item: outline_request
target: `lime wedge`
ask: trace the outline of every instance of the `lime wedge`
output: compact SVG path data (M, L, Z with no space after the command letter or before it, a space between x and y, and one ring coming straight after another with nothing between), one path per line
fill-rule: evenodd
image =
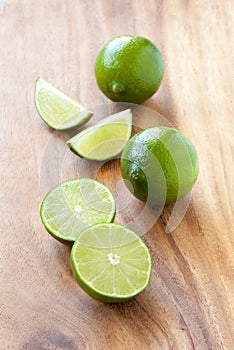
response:
M84 229L96 223L105 222L112 222L114 218L116 209L115 200L110 190L105 186L97 181L90 179L72 179L61 183L50 190L45 197L41 205L40 215L41 215L42 222L49 233L58 240L64 243L73 243L79 236Z
M105 302L122 302L130 299L143 291L149 283L151 274L152 265L150 252L141 238L135 233L126 227L116 224L101 223L88 228L82 232L73 246L71 253L71 264L73 272L79 284L89 295L98 300Z
M70 139L67 143L71 150L79 156L83 158L100 161L110 159L114 157L120 153L123 149L129 139L131 135L132 125L132 114L130 109L123 111L105 118L95 125L91 127L84 130Z
M59 130L64 130L83 125L85 123L90 119L93 113L86 108L80 103L76 101L59 90L41 78L40 77L36 79L35 88L35 104L38 112L42 120L48 125L54 129Z

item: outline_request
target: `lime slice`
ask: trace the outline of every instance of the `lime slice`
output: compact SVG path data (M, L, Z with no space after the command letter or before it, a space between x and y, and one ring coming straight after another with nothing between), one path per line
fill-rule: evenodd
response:
M150 252L141 238L135 233L126 227L118 224L113 224L101 223L88 228L80 235L74 244L71 253L71 264L73 272L79 284L89 295L98 300L105 302L122 302L130 299L144 290L147 286L150 280L152 264Z
M42 222L49 233L55 238L64 243L73 243L79 236L84 229L96 223L105 222L112 222L114 218L116 209L115 204L115 200L110 190L105 186L97 181L90 179L74 179L65 181L51 189L45 197L41 205L40 215L41 215Z
M93 113L86 108L80 103L76 101L59 90L52 85L47 82L39 77L36 81L35 88L35 104L38 112L42 120L48 125L54 129L59 130L64 130L83 125L85 123L90 119Z
M114 157L120 153L123 149L129 139L131 135L132 125L132 114L130 109L123 111L105 118L95 125L91 127L84 130L70 139L67 143L71 150L78 155L83 158L100 161L110 159Z

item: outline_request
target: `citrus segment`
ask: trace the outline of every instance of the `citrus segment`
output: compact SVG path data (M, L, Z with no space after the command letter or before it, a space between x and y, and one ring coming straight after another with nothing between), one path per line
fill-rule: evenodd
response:
M35 104L38 112L43 121L48 125L54 129L59 130L63 130L72 128L83 125L85 123L90 119L93 113L86 108L80 103L76 101L59 90L41 78L40 77L36 80L35 89Z
M82 131L67 142L72 151L81 157L88 159L95 160L104 160L112 158L119 154L123 149L129 139L131 135L132 125L132 114L130 109L128 109L105 118L95 125Z

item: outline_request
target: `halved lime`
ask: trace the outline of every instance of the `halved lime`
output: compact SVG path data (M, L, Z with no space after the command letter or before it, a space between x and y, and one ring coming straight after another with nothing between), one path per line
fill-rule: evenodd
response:
M151 274L152 265L150 252L141 238L136 233L124 226L117 224L109 223L101 223L88 228L80 235L74 244L71 253L71 264L73 272L79 284L89 295L98 300L105 302L122 302L130 299L143 291L149 283Z
M95 125L91 127L84 130L70 139L67 143L71 150L78 155L83 158L100 161L110 159L114 157L120 153L123 149L129 139L131 135L132 125L132 114L130 109L128 109L105 118Z
M59 130L64 130L80 126L87 122L91 117L93 113L81 104L41 78L38 77L35 84L35 104L38 112L42 120L48 125L54 129Z
M51 189L45 197L41 205L40 213L42 222L49 233L58 240L64 243L73 243L79 236L83 230L92 225L102 222L112 222L114 219L116 209L114 197L110 190L104 185L97 181L90 179L74 179L65 181Z

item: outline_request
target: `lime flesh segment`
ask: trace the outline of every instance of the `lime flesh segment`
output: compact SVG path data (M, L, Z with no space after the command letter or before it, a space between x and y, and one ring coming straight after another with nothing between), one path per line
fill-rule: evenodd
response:
M48 125L54 129L59 130L64 130L80 126L87 122L91 117L94 114L86 108L80 103L68 96L64 93L55 87L39 77L36 81L35 88L35 104L38 112L42 120Z
M50 190L43 200L40 211L42 222L49 233L55 238L64 243L73 243L79 236L84 229L97 223L104 222L112 222L114 218L116 209L114 197L110 190L105 186L97 181L90 179L72 179L61 183Z
M75 136L67 142L72 151L78 155L83 158L94 160L105 160L113 158L121 152L125 146L131 135L132 125L132 114L130 109L128 109L105 118L97 124L91 127L86 129Z
M141 238L136 233L124 226L112 223L101 223L88 228L82 233L74 244L71 253L71 264L73 272L79 284L89 295L98 300L105 302L120 302L127 301L143 291L149 283L151 274L152 265L150 252Z

